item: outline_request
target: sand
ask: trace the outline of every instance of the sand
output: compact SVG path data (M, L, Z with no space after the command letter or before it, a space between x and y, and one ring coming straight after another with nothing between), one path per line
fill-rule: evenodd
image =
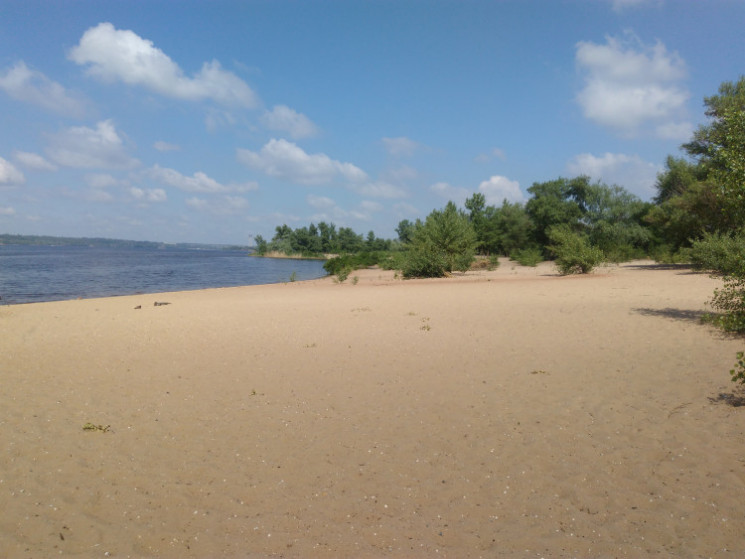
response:
M745 407L728 374L743 343L699 321L718 281L684 268L638 262L601 268L586 277L559 277L550 263L527 269L504 261L499 269L443 279L403 281L381 270L355 271L343 285L328 278L308 282L0 307L0 556L13 558L80 557L295 557L299 558L446 557L742 557L745 553ZM87 422L104 429L83 430Z

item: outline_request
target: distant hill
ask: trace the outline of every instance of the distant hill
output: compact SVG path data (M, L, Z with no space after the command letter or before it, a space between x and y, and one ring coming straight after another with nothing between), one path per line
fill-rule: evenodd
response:
M167 243L147 241L141 241L101 238L86 238L26 235L0 234L0 245L11 245L58 246L79 246L121 248L175 248L199 250L211 249L216 250L249 250L246 246L188 243Z

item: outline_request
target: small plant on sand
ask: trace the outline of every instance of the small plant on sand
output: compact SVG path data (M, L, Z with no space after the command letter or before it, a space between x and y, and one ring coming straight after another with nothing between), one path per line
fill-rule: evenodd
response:
M358 276L354 276L352 279L352 284L355 285L358 283L359 279L359 277Z
M297 272L295 271L293 271L290 277L289 281L292 282L296 282L297 280Z
M90 431L97 431L106 432L110 431L110 425L102 426L104 425L89 423L85 423L82 428L83 430Z
M737 362L734 369L730 370L733 382L738 382L745 385L745 352L737 352Z
M539 248L526 248L517 251L511 256L511 260L518 262L522 266L536 267L539 263L543 261L543 256Z

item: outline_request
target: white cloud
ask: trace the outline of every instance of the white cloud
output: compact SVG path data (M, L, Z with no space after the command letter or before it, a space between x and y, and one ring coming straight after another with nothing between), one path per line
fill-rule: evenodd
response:
M675 52L670 53L659 40L653 47L646 46L629 34L630 40L623 42L609 36L605 45L588 42L578 42L576 49L576 61L579 68L585 72L585 85L578 95L577 99L586 117L602 125L617 129L628 135L636 133L641 126L649 122L662 127L679 121L684 112L689 92L678 84L687 76L685 61Z
M221 128L234 126L236 124L237 120L233 114L224 110L220 110L210 107L207 111L205 118L205 126L208 131L212 133L216 132Z
M0 215L11 216L11 215L15 215L16 211L13 207L6 207L0 206Z
M326 209L335 207L336 203L331 199L327 197L321 196L311 195L306 196L306 202L311 206L317 209Z
M84 178L87 184L93 188L98 189L102 189L118 185L120 181L111 175L102 173L100 174L87 174Z
M333 200L327 197L308 195L305 200L309 205L319 211L311 217L314 221L335 220L344 220L350 218L363 221L369 221L372 217L372 213L381 211L384 207L377 202L364 200L358 204L355 208L348 210L343 209Z
M218 61L205 62L200 71L191 78L185 76L182 70L169 56L154 46L153 42L142 38L130 30L117 30L111 23L105 22L89 29L83 34L78 45L72 48L67 56L79 65L87 65L87 74L109 82L120 81L129 85L138 85L168 97L193 101L210 99L224 105L251 108L256 107L259 102L257 96L247 84L233 73L223 69Z
M253 169L261 171L270 176L288 181L306 185L317 185L330 183L340 178L349 181L357 183L367 179L367 174L353 164L336 161L321 153L317 154L309 154L295 144L283 139L272 139L257 152L239 148L236 153L239 161Z
M460 187L455 187L445 182L439 182L430 186L429 189L440 197L449 201L453 201L457 205L463 205L466 199L470 196L470 192L466 188Z
M148 171L148 175L155 180L172 187L189 192L211 193L244 192L258 188L257 184L252 182L240 184L236 184L224 185L213 179L203 172L199 171L194 173L191 177L186 176L173 169L165 168L156 165Z
M486 163L490 161L495 158L502 160L506 160L506 155L503 149L497 148L492 148L488 153L484 153L480 154L474 158L474 161L480 163Z
M248 201L241 197L231 196L224 196L217 200L207 200L195 197L186 200L186 204L199 211L207 212L216 215L230 215L240 213L249 207Z
M47 151L52 160L63 166L79 168L117 168L122 169L135 167L139 162L127 154L122 138L117 132L111 120L98 122L95 129L84 127L72 127L51 137L51 141Z
M16 151L13 155L16 160L24 166L33 170L50 171L57 170L58 167L47 160L42 156L35 153Z
M520 188L518 181L513 181L503 176L495 175L485 181L481 182L478 188L479 192L483 193L486 199L487 204L492 205L501 205L504 200L511 202L524 202L525 198Z
M404 189L390 183L383 181L376 181L367 183L355 185L352 188L354 191L363 196L392 199L406 197L407 195Z
M406 137L397 137L395 138L382 138L383 145L389 154L396 157L411 157L419 146L418 143Z
M162 152L177 151L181 149L179 145L174 144L163 141L156 141L153 146L156 150Z
M374 212L378 212L383 209L383 205L377 202L364 200L359 204L359 209L367 213Z
M274 131L287 132L293 139L297 139L315 136L318 132L318 127L309 119L304 114L298 113L289 107L282 105L275 105L271 111L265 111L260 118L261 123L268 129Z
M69 93L62 85L49 79L42 73L28 68L24 62L20 61L3 75L0 75L0 89L5 91L11 98L39 106L47 110L66 116L79 117L83 115L84 109L82 101Z
M13 164L1 157L0 158L0 186L9 186L21 184L25 182L25 177L22 172L17 169Z
M571 175L587 175L594 179L608 184L621 186L643 199L648 199L655 195L655 184L658 173L662 171L660 167L652 163L643 160L637 155L633 155L606 153L599 157L585 152L574 157L566 167Z
M690 139L693 135L694 129L693 125L689 122L667 122L656 127L656 135L660 138L681 141Z
M167 200L167 195L164 189L143 189L136 187L131 187L129 190L130 194L136 199L145 202L163 202Z

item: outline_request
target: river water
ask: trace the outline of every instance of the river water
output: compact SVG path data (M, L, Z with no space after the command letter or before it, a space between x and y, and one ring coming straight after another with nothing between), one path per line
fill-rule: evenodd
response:
M107 247L0 245L0 304L11 304L175 291L234 286L266 284L318 278L326 275L322 260L279 259L251 257L245 251L174 248L113 248Z

